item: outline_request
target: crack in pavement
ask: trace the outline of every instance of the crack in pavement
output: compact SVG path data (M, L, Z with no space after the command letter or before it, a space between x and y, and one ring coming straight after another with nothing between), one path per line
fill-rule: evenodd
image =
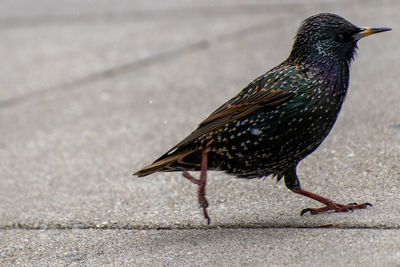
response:
M232 41L236 38L241 37L245 35L252 34L269 29L264 26L272 24L268 21L232 32L221 34L207 40L203 39L179 48L147 57L143 59L134 61L87 75L72 81L42 89L35 90L21 95L2 100L0 100L0 109L16 105L36 97L39 97L47 93L75 88L79 88L79 86L86 85L98 81L141 69L152 65L179 58L186 55L209 49L212 43L221 44ZM279 21L274 20L274 24Z

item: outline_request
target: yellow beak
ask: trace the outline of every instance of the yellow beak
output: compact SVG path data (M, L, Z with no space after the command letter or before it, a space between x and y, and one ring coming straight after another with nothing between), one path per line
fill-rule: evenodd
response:
M390 31L392 29L390 28L383 27L379 28L372 28L367 27L363 28L360 28L358 33L352 35L353 39L356 41L357 41L363 38L373 34L386 31Z

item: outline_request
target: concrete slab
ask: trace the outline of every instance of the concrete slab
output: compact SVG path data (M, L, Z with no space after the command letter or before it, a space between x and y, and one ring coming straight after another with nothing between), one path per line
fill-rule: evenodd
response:
M100 265L169 266L329 266L397 266L400 261L400 241L392 237L400 235L399 230L355 229L338 230L326 229L216 229L214 230L176 230L158 231L154 230L142 231L112 230L82 230L60 231L55 230L21 231L0 231L0 237L9 244L5 250L0 251L1 265L71 265L75 266L88 265L96 266Z

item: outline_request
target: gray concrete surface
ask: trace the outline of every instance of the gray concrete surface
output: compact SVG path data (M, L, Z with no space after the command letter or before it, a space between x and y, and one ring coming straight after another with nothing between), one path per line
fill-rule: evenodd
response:
M400 22L398 1L220 1L189 2L185 1L78 1L58 2L41 0L37 1L3 1L0 10L2 37L0 44L0 146L0 265L167 265L179 266L208 264L216 266L265 265L396 266L400 264L400 194L400 97L398 71L400 67L399 36L396 32ZM235 94L251 80L282 61L288 55L295 32L301 20L318 12L334 12L361 26L391 26L394 31L360 40L358 56L352 66L350 90L339 119L329 137L317 151L301 163L298 172L304 188L342 202L371 202L375 207L351 213L298 216L301 209L321 205L289 192L282 183L269 180L239 180L220 173L210 173L208 188L209 212L213 223L207 227L197 206L195 187L176 174L157 174L141 179L132 177L132 172L149 163L187 135L210 112Z

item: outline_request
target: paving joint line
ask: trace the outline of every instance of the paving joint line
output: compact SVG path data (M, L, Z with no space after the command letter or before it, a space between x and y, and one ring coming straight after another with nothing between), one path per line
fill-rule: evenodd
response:
M155 55L139 60L131 62L111 68L87 75L87 76L79 78L73 81L30 92L22 95L13 97L8 99L0 100L0 108L12 106L29 99L40 96L49 92L71 89L75 87L84 85L101 80L116 76L117 75L152 65L158 63L177 58L184 55L201 50L207 49L209 45L208 41L204 40L201 40L180 48Z
M140 230L144 231L149 230L211 230L234 229L241 230L250 229L329 229L358 230L400 230L400 226L375 225L377 226L355 225L351 226L339 224L306 225L281 225L259 224L225 224L212 226L202 225L172 225L168 226L146 225L113 224L83 224L79 223L75 224L52 224L28 225L17 223L10 225L0 225L0 231L17 230Z
M75 23L121 21L139 21L159 19L166 19L179 20L185 17L203 16L240 15L247 14L251 15L258 14L274 13L278 10L296 9L303 8L307 10L309 3L302 4L295 2L290 3L254 4L246 4L214 6L183 7L175 7L162 9L134 10L129 12L93 14L94 13L84 13L49 15L25 16L16 16L0 18L0 27L34 27L49 24ZM317 5L324 7L326 3L320 3ZM347 2L345 0L336 2ZM398 3L393 0L392 3Z
M156 64L179 58L186 55L209 49L212 44L221 44L232 41L237 37L242 37L245 35L261 31L266 30L265 25L268 25L272 22L268 21L247 27L230 33L226 33L218 35L213 38L200 40L179 48L154 55L148 57L143 59L134 61L87 75L87 76L79 78L73 81L42 89L37 90L18 96L12 97L8 99L0 100L0 109L16 105L27 100L37 97L39 97L49 92L52 92L71 89L105 79L111 78L125 73L132 72Z
M215 6L185 7L177 7L161 9L145 10L134 10L129 12L115 13L105 13L101 14L81 13L57 15L20 16L0 18L0 27L18 27L23 26L28 27L32 27L44 25L53 25L59 23L71 23L94 22L125 21L139 21L159 19L167 19L180 20L184 17L209 16L232 16L248 14L249 15L261 14L276 12L276 10L286 10L289 8L300 8L304 6L295 2L290 3L268 4L243 4L237 5Z

